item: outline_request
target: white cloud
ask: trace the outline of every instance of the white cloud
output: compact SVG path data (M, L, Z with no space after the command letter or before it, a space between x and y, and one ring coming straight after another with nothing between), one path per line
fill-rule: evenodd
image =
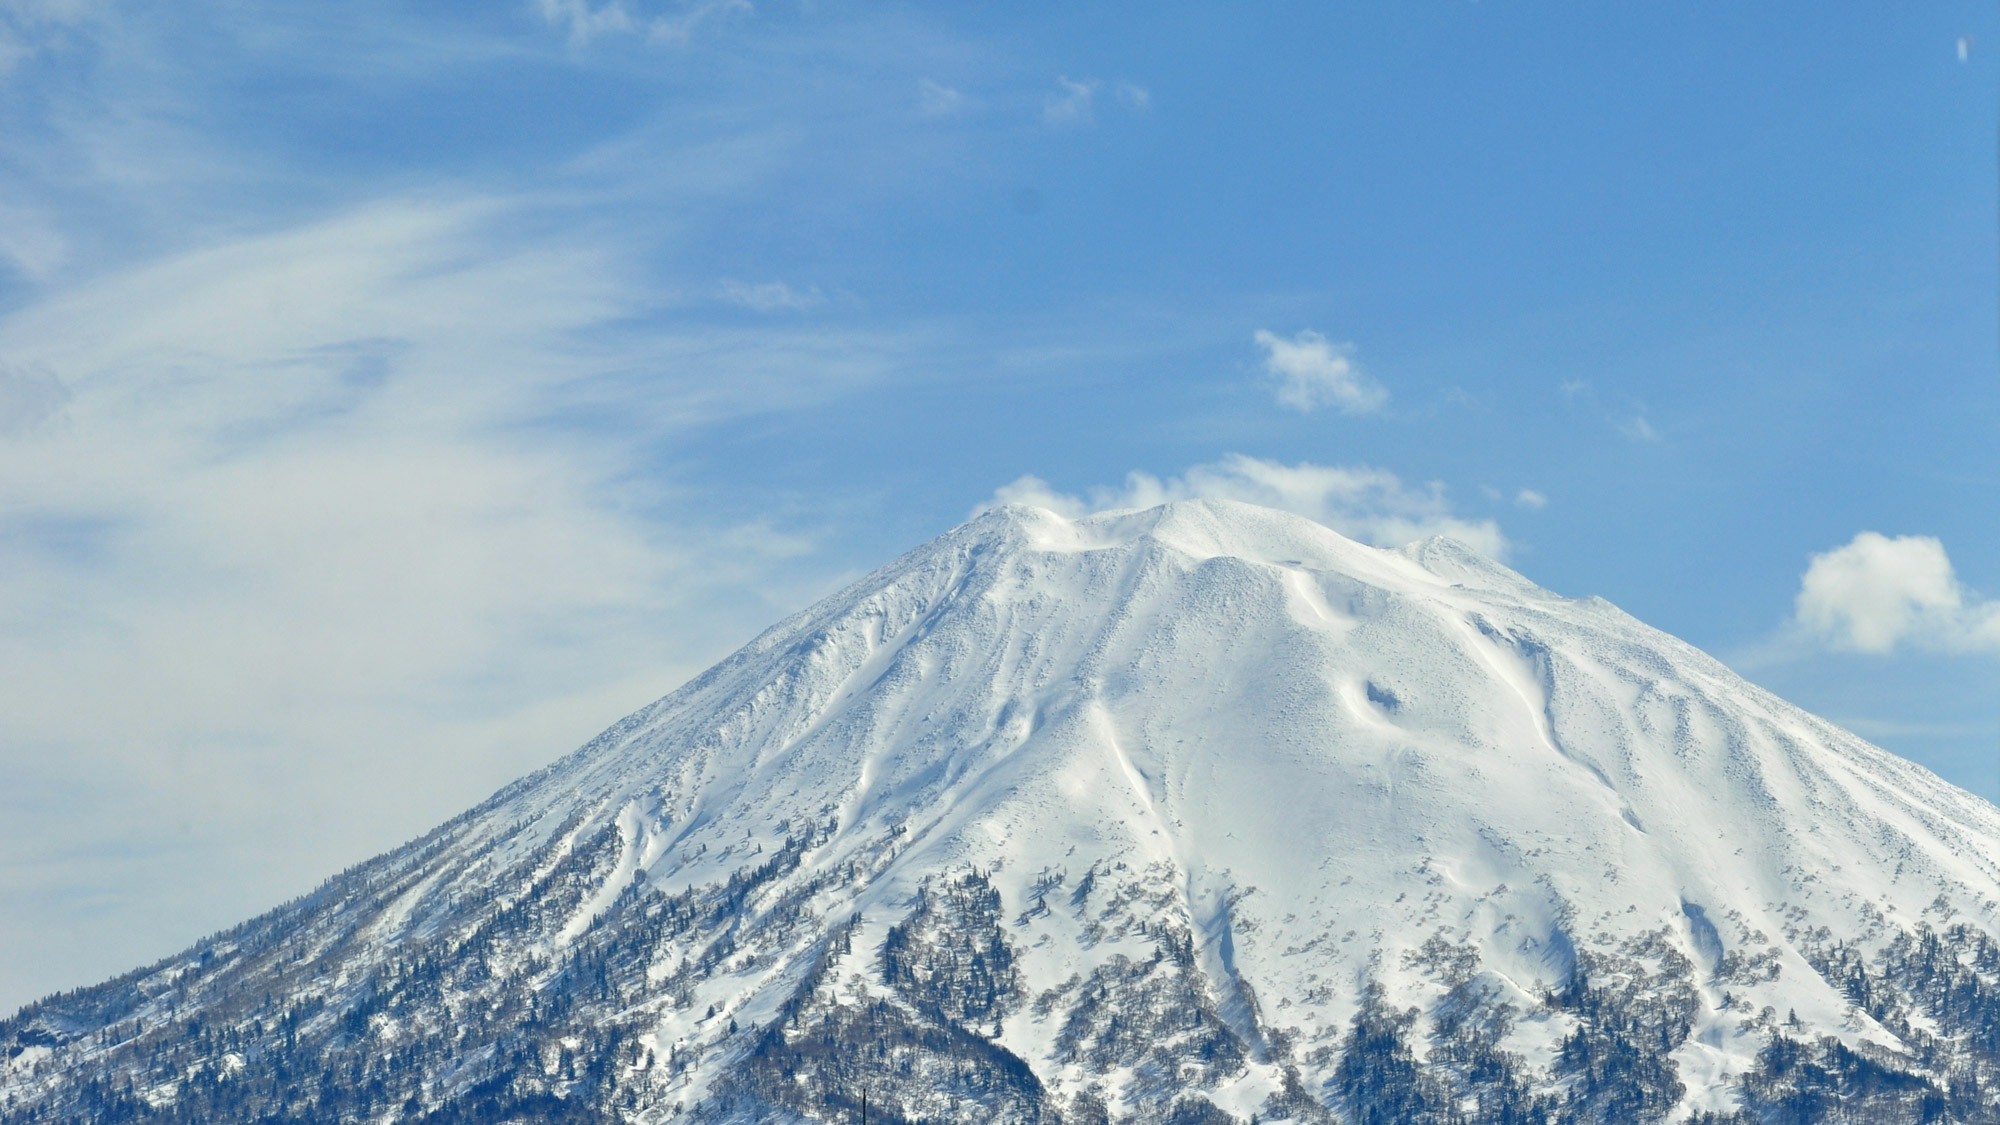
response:
M918 87L918 103L920 112L928 116L948 116L961 109L965 100L961 91L927 78L920 80Z
M1129 473L1122 487L1096 486L1081 496L1057 492L1039 478L1027 475L995 492L992 504L1021 503L1044 507L1072 518L1097 511L1147 507L1173 500L1195 498L1228 499L1274 507L1308 517L1354 539L1384 546L1398 546L1435 535L1449 535L1496 559L1505 558L1509 544L1492 520L1468 520L1454 515L1440 482L1413 489L1389 471L1359 466L1289 465L1232 453L1215 462L1197 465L1165 481L1144 472Z
M51 274L68 256L68 244L51 217L36 210L0 202L0 257L27 279L41 281Z
M1525 488L1518 491L1515 497L1515 503L1520 507L1531 510L1539 510L1547 506L1548 498L1543 494L1535 490Z
M1627 396L1615 396L1624 400L1622 405L1608 405L1589 381L1580 378L1559 383L1559 390L1566 400L1582 408L1601 415L1605 424L1629 440L1648 443L1662 441L1662 436L1657 427L1646 417L1644 404Z
M1618 431L1634 441L1652 442L1661 439L1657 429L1642 415L1634 415L1617 424Z
M619 0L613 0L601 5L592 5L589 0L538 0L538 6L545 20L553 25L566 25L571 41L578 45L583 45L603 34L635 31L637 24L632 15Z
M79 23L105 7L101 0L6 0L0 3L0 17L30 25L69 25Z
M644 411L654 426L749 409L772 385L721 391L706 377L732 365L730 338L650 342L607 353L581 345L578 333L626 314L621 263L603 247L485 245L505 213L488 203L390 205L153 264L0 321L0 353L18 358L0 378L0 411L14 437L0 442L0 514L12 582L1 588L0 692L13 729L78 732L77 714L98 709L100 724L200 724L203 714L273 731L301 698L417 699L462 676L528 691L579 621L596 621L600 640L630 659L647 621L677 601L690 551L729 530L654 529L631 511L665 496L619 484L638 454L634 432L522 428L557 404L622 393L602 382L631 367L652 368ZM112 668L135 709L84 706L63 683L100 679ZM702 372L676 372L675 352L699 354ZM62 425L33 425L60 406ZM135 730L97 730L110 743ZM746 539L741 564L758 565Z
M621 0L611 0L595 5L589 0L537 0L542 15L551 25L566 26L572 43L580 47L606 34L643 33L650 41L680 45L686 44L700 26L727 14L753 11L750 0L701 0L680 5L675 11L647 17L636 13Z
M1334 345L1316 331L1302 331L1288 340L1264 329L1254 333L1254 341L1265 350L1264 371L1274 381L1275 397L1282 406L1305 413L1329 405L1348 413L1368 413L1379 409L1387 402L1388 392L1353 364L1351 344Z
M1078 81L1059 75L1056 80L1057 90L1046 97L1043 106L1043 119L1048 125L1060 127L1086 126L1094 121L1093 101L1097 83L1089 80Z
M750 0L705 0L687 5L673 14L655 16L647 25L647 34L650 41L682 45L688 43L700 26L731 14L747 14L754 10Z
M103 19L108 5L102 0L0 0L0 76L5 76L26 60L41 54L53 53L74 42L74 32ZM12 218L0 215L0 231L13 222Z
M1925 536L1889 537L1871 531L1859 533L1848 545L1812 557L1795 600L1795 626L1812 638L1837 649L1883 654L1904 646L1948 650L2000 650L2000 602L1969 600L1939 539Z
M827 298L817 286L798 289L778 281L751 284L734 280L724 280L717 288L717 296L724 301L762 313L808 310L826 304Z
M0 365L0 439L19 435L41 424L68 401L69 393L59 380L43 372L11 369Z
M1094 78L1072 79L1067 76L1057 76L1055 91L1045 96L1043 103L1043 122L1052 127L1086 127L1095 124L1096 95L1103 84ZM1151 107L1151 93L1145 86L1127 81L1114 84L1110 90L1110 97L1119 106L1133 113L1143 113Z
M70 918L44 876L116 889L115 929L151 934L130 955L89 961L68 983L159 953L160 931L130 923L158 902L200 894L205 905L169 931L182 941L443 818L665 690L800 601L824 579L801 533L713 517L655 461L660 439L713 419L813 402L882 376L893 341L769 325L738 331L634 320L652 307L635 248L611 239L524 240L525 216L502 200L397 201L116 271L0 318L0 757L0 792L0 954ZM8 1001L49 968L0 977ZM70 862L87 840L103 859Z

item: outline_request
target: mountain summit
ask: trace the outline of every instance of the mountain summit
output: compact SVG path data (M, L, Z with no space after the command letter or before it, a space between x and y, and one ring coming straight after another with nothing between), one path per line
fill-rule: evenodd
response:
M1714 660L1597 599L1565 599L1447 539L1381 551L1284 513L1230 502L1191 501L1073 520L1025 506L994 509L775 627L694 681L432 833L162 964L32 1005L0 1025L0 1121L785 1121L890 1122L1634 1122L1683 1119L1983 1121L2000 1115L2000 811L1744 681Z

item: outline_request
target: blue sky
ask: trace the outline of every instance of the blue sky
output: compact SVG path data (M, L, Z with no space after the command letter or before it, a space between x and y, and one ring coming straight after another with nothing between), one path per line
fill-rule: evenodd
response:
M1444 531L1476 541L1557 592L1600 595L1724 658L1751 678L1992 799L2000 793L2000 338L1995 156L2000 20L1988 3L1592 6L1574 3L946 6L623 0L287 5L0 0L0 776L0 1007L112 974L306 889L319 877L411 836L666 690L787 612L1004 496L1081 507L1220 494L1286 505L1377 543Z

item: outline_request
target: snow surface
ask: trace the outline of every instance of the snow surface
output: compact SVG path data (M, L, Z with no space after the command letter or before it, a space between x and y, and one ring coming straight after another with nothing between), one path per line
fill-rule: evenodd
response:
M1574 947L1666 928L1708 978L1725 952L1776 952L1778 980L1730 987L1742 1012L1769 1004L1829 1033L1877 1036L1782 937L1809 924L1852 938L1943 908L1991 927L2000 893L1994 807L1746 682L1715 660L1598 599L1561 598L1448 539L1391 551L1360 545L1303 518L1232 502L1190 501L1070 520L1034 507L997 508L773 629L722 664L532 780L487 817L564 822L579 804L593 811L572 833L623 816L628 840L647 835L647 875L668 891L720 879L802 819L835 819L837 836L808 863L839 865L893 829L906 834L891 866L828 915L864 914L856 949L872 948L926 876L970 867L993 870L1011 910L1029 903L1037 876L1057 871L1072 885L1091 868L1163 873L1193 928L1211 980L1236 981L1265 1024L1313 1041L1345 1026L1364 976L1427 987L1397 955L1438 934L1475 945L1497 983L1526 997L1563 978ZM1059 909L1028 929L1022 963L1033 994L1102 959ZM1679 1059L1692 1087L1737 1071L1762 1042L1712 1011ZM778 972L744 977L718 1008L764 1012L781 1000ZM1002 1041L1031 1062L1049 1057L1051 1029L1017 1015ZM1528 1027L1515 1047L1546 1055L1548 1035Z
M618 853L574 912L550 924L545 950L576 940L639 874L664 892L723 882L809 824L834 826L791 882L853 863L864 877L827 882L810 907L826 923L863 919L830 988L851 991L925 879L978 868L999 886L1029 997L1150 944L1143 934L1105 925L1099 904L1116 895L1188 928L1222 1016L1249 1042L1335 1043L1370 976L1401 996L1436 995L1443 987L1413 952L1434 936L1477 949L1484 986L1535 1012L1535 996L1565 978L1576 951L1661 932L1696 964L1704 1008L1676 1059L1694 1107L1712 1104L1765 1041L1750 1025L1766 1005L1821 1033L1896 1045L1804 961L1795 938L1821 926L1834 938L1868 940L1930 914L1994 929L2000 913L2000 811L1748 683L1706 655L1594 598L1561 598L1448 539L1382 551L1290 514L1226 501L1188 501L1072 520L1030 506L994 509L773 628L717 667L474 811L451 845L469 858L384 900L370 940L414 944L453 924L453 897L523 895L577 843L616 823ZM659 1055L718 1040L726 1020L768 1021L802 976L805 945L704 980L691 1003L661 1006L648 1045ZM999 1040L1052 1084L1120 1081L1057 1065L1054 1024L1024 1006L1007 1018ZM1507 1047L1546 1068L1568 1018L1543 1008L1513 1029ZM1282 1079L1267 1055L1212 1099L1246 1117ZM1724 958L1761 958L1777 974L1720 981ZM672 1095L689 1104L716 1082L725 1051Z

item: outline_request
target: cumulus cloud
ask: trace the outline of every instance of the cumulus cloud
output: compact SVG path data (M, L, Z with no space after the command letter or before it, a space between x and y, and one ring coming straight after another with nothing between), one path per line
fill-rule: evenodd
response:
M1523 488L1516 493L1515 502L1520 507L1531 510L1539 510L1547 506L1548 498L1537 490Z
M1866 530L1842 547L1812 557L1795 600L1794 624L1808 636L1836 649L1881 654L1903 647L1961 651L2000 650L2000 602L1972 599L1959 582L1942 542L1927 536L1890 537Z
M1093 103L1097 82L1072 80L1066 76L1056 78L1056 90L1045 97L1043 105L1043 118L1045 123L1057 127L1090 125L1094 120Z
M1265 352L1263 367L1274 388L1275 397L1282 406L1305 413L1330 405L1346 413L1368 413L1379 409L1387 402L1388 392L1353 364L1351 345L1332 343L1315 331L1305 330L1288 339L1262 329L1254 333L1254 340Z
M1505 557L1509 544L1492 520L1471 520L1455 516L1440 482L1413 488L1389 471L1361 466L1293 465L1232 453L1214 462L1196 465L1179 476L1162 479L1143 472L1130 472L1122 486L1097 486L1080 495L1058 492L1038 477L1026 476L996 491L992 504L1021 503L1044 507L1072 518L1097 511L1147 507L1173 500L1196 498L1229 499L1282 509L1313 519L1351 538L1382 546L1398 546L1436 535L1449 535L1498 560Z
M1144 111L1150 107L1151 97L1150 91L1144 86L1129 82L1120 82L1113 93L1120 104L1134 111Z

